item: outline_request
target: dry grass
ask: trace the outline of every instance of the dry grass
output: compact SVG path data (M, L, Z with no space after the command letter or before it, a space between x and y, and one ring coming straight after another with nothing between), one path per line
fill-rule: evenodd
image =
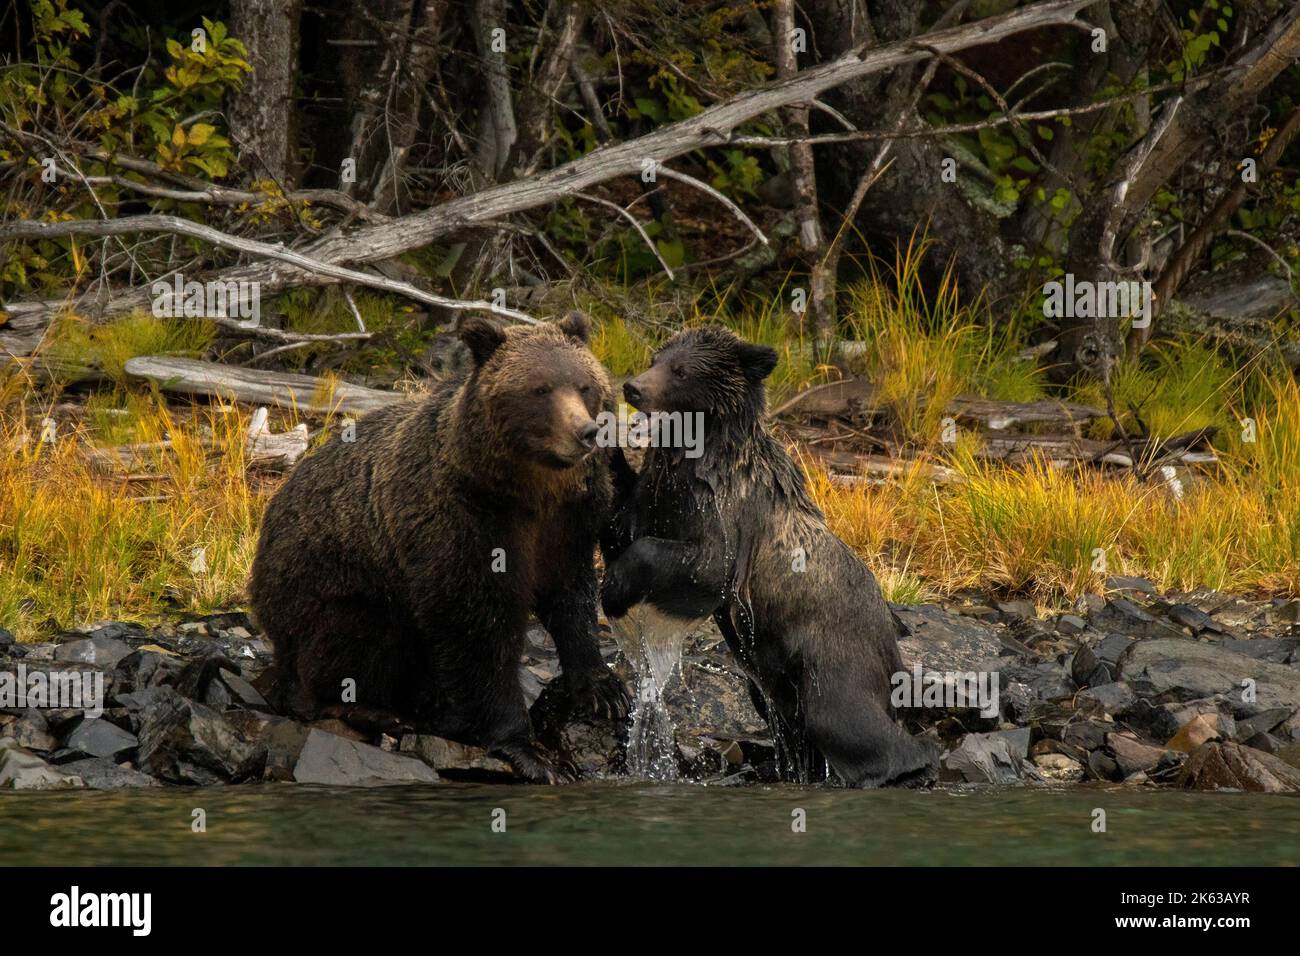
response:
M1013 332L989 333L986 315L959 302L950 282L928 300L921 292L915 249L901 253L890 275L855 288L845 320L866 346L859 369L881 388L910 444L959 472L961 482L935 486L920 466L885 484L843 487L810 468L810 484L833 529L870 564L892 599L911 603L968 586L995 587L1051 605L1099 588L1109 574L1140 574L1166 590L1199 587L1292 594L1300 593L1300 388L1290 373L1252 361L1241 371L1198 343L1160 343L1145 361L1117 372L1116 395L1122 413L1164 435L1215 423L1222 467L1188 482L1181 500L1160 483L1038 466L1016 471L982 462L974 453L977 438L964 432L955 447L938 444L937 410L959 391L1024 400L1045 394L1038 370L1013 358L1022 343ZM123 382L88 399L83 423L43 442L40 423L55 399L35 391L23 376L0 379L0 623L27 640L53 629L121 617L148 620L178 609L211 610L240 603L269 486L248 475L243 447L248 412L214 405L169 409L160 394ZM772 388L775 397L832 374L815 363L777 301L708 316L698 307L682 321L722 320L748 339L775 345L782 354ZM58 339L69 361L91 359L114 376L129 355L161 348L191 352L204 340L139 319L93 333L72 325ZM620 319L600 324L593 347L616 376L640 370L661 335ZM99 473L88 463L91 446L168 441L124 476ZM1254 419L1256 441L1242 441L1240 420ZM1097 401L1087 387L1066 391L1064 398ZM332 377L312 403L329 408Z
M811 474L811 488L834 530L856 549L886 583L905 574L905 590L914 590L913 579L923 588L939 593L976 585L1027 594L1047 605L1100 589L1107 575L1134 574L1147 577L1161 589L1198 588L1300 594L1300 388L1290 377L1272 383L1269 408L1256 414L1257 440L1225 453L1219 474L1187 481L1180 499L1162 482L1143 482L1131 475L1112 479L1094 471L1058 469L1041 464L1018 470L984 463L958 450L950 463L964 479L951 485L931 485L916 474L882 485L839 486L820 473Z
M0 623L25 639L57 627L75 626L115 617L154 619L168 609L204 611L239 602L255 546L256 532L265 496L247 476L242 440L248 419L240 411L215 407L176 416L156 404L125 425L118 421L114 440L128 427L132 443L170 442L151 451L128 472L152 477L131 479L98 473L87 456L90 428L59 429L52 443L27 426L27 416L8 415L0 422Z

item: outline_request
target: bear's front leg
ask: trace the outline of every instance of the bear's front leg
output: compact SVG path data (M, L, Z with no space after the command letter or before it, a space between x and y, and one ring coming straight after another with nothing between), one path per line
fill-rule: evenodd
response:
M622 720L629 713L631 701L625 686L603 661L595 634L597 625L596 611L597 593L593 569L581 588L571 585L557 593L545 595L538 601L537 612L539 619L554 640L559 657L565 689L575 706L582 712L609 719Z
M726 562L711 550L693 542L648 536L637 539L607 570L601 593L602 606L607 616L613 618L622 617L636 604L648 602L658 610L673 617L691 620L709 616L724 603L728 577Z
M524 634L507 624L487 628L481 623L447 618L446 611L436 605L419 610L415 617L427 646L437 714L432 732L484 748L509 762L517 775L528 782L553 784L573 781L574 775L561 767L536 742L518 673Z

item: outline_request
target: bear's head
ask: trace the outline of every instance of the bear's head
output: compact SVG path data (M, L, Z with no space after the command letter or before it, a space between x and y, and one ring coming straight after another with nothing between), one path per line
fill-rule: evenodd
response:
M574 311L559 322L503 327L485 318L469 318L462 323L459 335L471 353L474 369L468 384L491 438L505 454L553 469L567 469L585 460L595 447L599 429L595 416L611 407L611 388L606 372L588 348L589 324L584 315Z
M776 366L778 358L775 349L746 342L723 327L703 326L682 331L671 338L654 356L649 369L624 384L624 395L628 403L645 412L699 412L730 417L749 411L761 413L764 402L764 381Z

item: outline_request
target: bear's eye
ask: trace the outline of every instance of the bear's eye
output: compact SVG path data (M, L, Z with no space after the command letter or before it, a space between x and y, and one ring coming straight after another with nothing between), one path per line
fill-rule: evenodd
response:
M684 366L679 365L673 367L672 374L678 379L685 379L687 376L687 372Z
M536 386L533 391L536 396L544 396L550 393L552 389L551 386L547 384Z
M580 386L579 390L580 394L584 395L588 394L591 390L591 385L588 383Z

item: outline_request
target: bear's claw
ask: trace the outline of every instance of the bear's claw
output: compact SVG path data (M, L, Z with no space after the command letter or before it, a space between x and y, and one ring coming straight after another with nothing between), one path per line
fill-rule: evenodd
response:
M598 668L568 680L568 690L575 708L601 718L611 720L624 720L630 711L631 698L621 679L605 666L601 664Z
M554 785L576 782L576 774L572 769L554 761L534 743L506 745L497 748L496 752L510 763L516 775L530 783Z

